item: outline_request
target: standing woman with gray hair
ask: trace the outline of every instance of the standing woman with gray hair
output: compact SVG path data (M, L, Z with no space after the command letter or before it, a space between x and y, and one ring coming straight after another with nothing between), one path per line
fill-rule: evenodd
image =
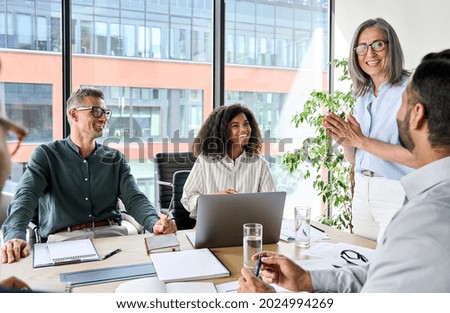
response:
M365 20L356 30L352 40L349 56L349 73L353 83L353 93L356 98L354 115L348 114L345 121L333 112L324 117L323 123L327 134L344 147L344 153L346 158L355 169L355 186L352 207L352 221L354 233L374 240L380 238L385 228L394 214L403 205L405 193L398 180L416 167L416 160L408 150L400 146L396 118L396 113L401 104L402 93L406 86L409 79L410 73L403 68L403 54L399 40L393 27L382 18Z

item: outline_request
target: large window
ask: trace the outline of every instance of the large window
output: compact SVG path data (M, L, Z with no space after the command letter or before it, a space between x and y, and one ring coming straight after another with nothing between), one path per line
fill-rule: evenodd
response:
M47 84L19 83L1 83L0 88L3 92L2 98L5 100L5 110L8 117L21 124L26 126L29 132L23 141L26 143L31 143L35 142L39 143L52 141L53 136L52 107L53 102L52 95L52 86Z
M237 1L227 1L226 14L225 56L227 64L225 74L226 104L237 102L247 105L254 112L262 132L265 146L264 153L276 180L277 188L288 192L285 214L288 219L293 217L292 211L295 204L307 204L313 207L315 216L319 216L322 211L320 198L312 188L312 183L303 180L302 169L291 175L284 172L281 157L288 150L298 149L303 141L310 133L309 129L296 129L291 123L291 117L300 107L311 90L328 88L323 83L326 79L326 64L328 56L328 46L323 44L328 39L328 13L326 1L280 1L235 0Z
M157 142L161 142L164 139L178 140L181 138L188 138L190 132L197 132L202 124L203 108L203 90L166 89L152 88L124 87L116 87L96 86L104 91L107 106L113 113L111 118L108 122L104 137L106 138L125 139L138 139L145 144ZM177 133L177 137L173 136Z
M296 187L301 175L289 176L281 169L281 156L289 143L297 139L296 131L288 131L290 119L307 88L299 76L318 72L322 78L326 75L327 46L328 14L328 1L244 0L226 0L225 56L226 60L225 82L226 96L224 103L212 103L212 50L213 39L212 0L72 0L71 32L72 56L72 90L85 86L99 86L106 94L106 105L114 112L101 142L115 146L126 154L140 187L153 202L157 202L155 190L153 157L160 151L189 151L194 137L214 106L239 102L248 106L254 111L263 133L265 144L265 155L277 180L278 189L286 191L303 203L302 189ZM0 0L0 55L4 68L0 76L7 114L30 129L30 134L15 160L18 170L10 177L17 182L23 167L37 144L63 138L62 131L63 119L61 63L62 57L61 0ZM313 56L309 54L315 42L321 42L320 53ZM319 58L320 68L313 68L306 60ZM321 79L317 88L323 88Z
M91 1L72 0L72 40L74 53L156 59L165 59L210 62L212 58L212 9L210 0L182 1L159 1L155 0L139 1L121 0L111 1L89 0ZM233 0L226 3L227 51L227 62L234 64L269 66L296 68L301 66L305 50L316 29L327 25L327 15L328 1L297 1ZM1 0L0 5L0 47L19 49L47 51L61 51L60 40L60 0L26 1Z

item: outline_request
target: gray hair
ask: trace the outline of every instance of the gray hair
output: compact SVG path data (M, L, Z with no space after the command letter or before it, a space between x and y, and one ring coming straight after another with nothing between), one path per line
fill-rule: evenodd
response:
M374 86L370 76L363 71L359 65L358 58L354 49L358 44L358 40L360 35L365 29L373 27L377 28L383 31L387 41L389 42L387 58L387 83L391 85L397 85L401 83L403 74L409 76L411 73L403 68L404 58L400 42L396 33L392 26L382 18L365 20L356 30L353 37L350 48L348 66L349 74L353 83L353 95L357 97L365 95Z
M69 110L77 106L81 105L84 98L90 96L104 100L104 96L103 91L97 88L89 87L84 87L86 88L81 88L71 94L71 95L67 101L66 109L67 111L67 115L69 115Z

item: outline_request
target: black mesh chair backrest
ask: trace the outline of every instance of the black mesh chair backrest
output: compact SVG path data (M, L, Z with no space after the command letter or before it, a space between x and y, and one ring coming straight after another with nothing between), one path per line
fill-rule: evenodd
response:
M159 196L159 201L160 209L168 209L171 201L172 197L173 190L172 185L173 174L177 171L182 170L188 170L192 169L196 159L192 152L164 152L156 154L156 167L158 184Z
M186 181L190 173L190 170L179 170L174 173L172 181L173 189L172 199L170 204L169 209L177 225L178 230L189 229L193 229L196 223L196 220L189 217L190 213L186 210L181 202L181 200L183 193L183 188Z

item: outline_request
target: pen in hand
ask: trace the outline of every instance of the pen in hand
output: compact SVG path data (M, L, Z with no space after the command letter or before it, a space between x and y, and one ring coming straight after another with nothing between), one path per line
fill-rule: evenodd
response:
M121 249L117 249L107 254L103 257L103 261L104 260L122 251Z
M257 266L255 276L258 277L259 275L260 270L261 266L262 253L261 252L258 256Z

